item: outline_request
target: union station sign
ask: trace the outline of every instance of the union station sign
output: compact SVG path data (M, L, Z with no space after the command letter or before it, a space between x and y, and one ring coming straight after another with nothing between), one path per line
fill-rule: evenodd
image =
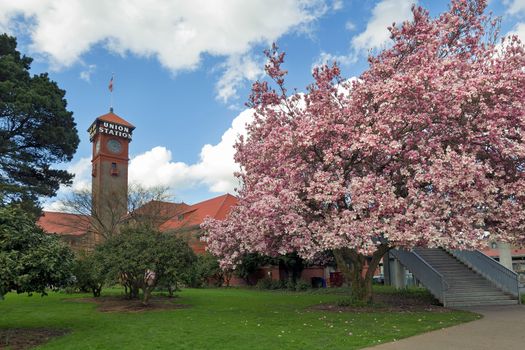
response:
M132 136L132 129L126 126L115 124L110 122L97 120L96 122L92 124L88 130L90 137L90 141L98 133L100 133L120 137L131 140Z

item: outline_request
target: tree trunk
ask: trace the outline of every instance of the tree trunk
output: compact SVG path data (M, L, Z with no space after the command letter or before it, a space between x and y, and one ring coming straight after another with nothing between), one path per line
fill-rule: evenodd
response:
M356 301L366 303L372 303L373 299L372 280L374 272L383 256L391 248L386 244L381 244L376 251L371 257L367 270L365 271L367 256L363 255L352 249L342 248L333 251L336 259L338 269L340 270L345 278L345 280L350 282L352 297Z
M224 278L226 285L226 287L230 287L230 281L232 276L232 272L230 271L224 271Z
M94 297L100 297L102 288L102 285L96 285L98 286L93 286L92 291Z
M152 289L149 287L144 287L143 290L143 294L142 303L144 306L148 306L149 305L149 301L151 297Z

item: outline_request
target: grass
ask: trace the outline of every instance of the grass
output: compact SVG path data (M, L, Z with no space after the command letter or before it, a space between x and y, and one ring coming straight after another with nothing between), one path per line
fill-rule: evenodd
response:
M311 310L307 307L322 303L334 303L342 297L333 290L323 293L309 292L295 293L276 291L262 291L243 289L185 289L174 302L190 305L190 308L166 311L156 311L141 313L102 313L96 310L96 305L88 303L67 302L62 299L84 297L90 295L71 295L51 293L46 297L8 294L5 300L0 302L0 328L44 327L70 329L71 333L41 346L39 349L247 349L358 349L477 319L478 315L460 311L437 313L421 312L393 313L381 312L343 313ZM108 293L119 294L118 289Z

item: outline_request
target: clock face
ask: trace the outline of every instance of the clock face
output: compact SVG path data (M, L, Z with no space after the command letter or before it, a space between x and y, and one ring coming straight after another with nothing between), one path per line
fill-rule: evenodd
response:
M110 152L115 154L120 153L122 149L122 145L121 144L118 140L112 139L110 139L107 143L107 147Z
M98 154L100 150L100 139L98 140L97 141L95 145L95 154Z

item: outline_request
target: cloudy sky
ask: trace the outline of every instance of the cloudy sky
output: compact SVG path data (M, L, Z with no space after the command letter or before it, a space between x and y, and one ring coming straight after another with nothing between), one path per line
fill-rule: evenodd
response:
M19 50L35 59L32 68L33 73L47 72L67 93L68 107L74 114L82 140L72 163L59 165L77 174L73 188L90 187L91 148L86 130L95 118L108 112L110 101L108 85L111 74L115 74L113 99L115 112L136 126L131 148L130 180L148 186L161 185L170 187L177 201L192 203L228 192L233 193L237 184L231 173L235 170L232 145L252 115L244 107L252 80L263 78L263 50L275 42L287 53L288 86L302 91L311 81L310 71L314 65L333 60L340 61L345 77L358 76L366 67L366 56L369 50L378 50L388 44L387 26L410 18L410 8L414 0L151 0L0 0L0 30L18 37ZM502 18L502 33L517 33L525 40L525 0L491 0L488 8ZM447 8L448 0L419 0L434 16ZM59 196L64 195L70 189L62 189ZM46 207L53 208L52 201Z

